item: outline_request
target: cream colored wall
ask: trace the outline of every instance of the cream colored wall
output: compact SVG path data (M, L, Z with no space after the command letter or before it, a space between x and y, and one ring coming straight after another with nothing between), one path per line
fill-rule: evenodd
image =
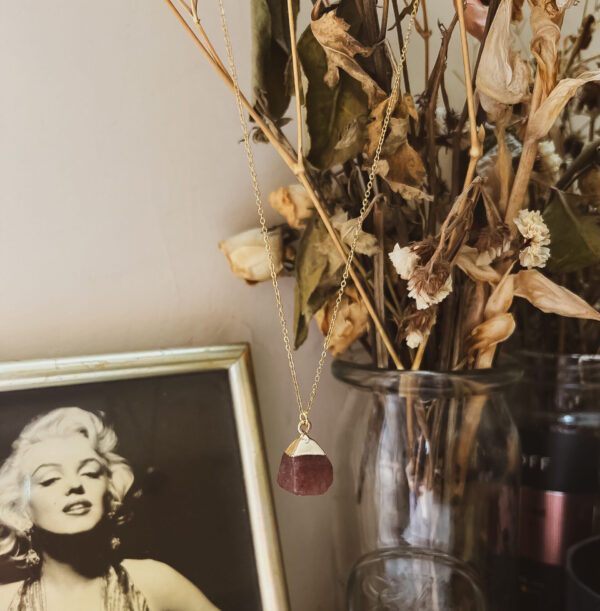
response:
M18 0L0 2L0 287L0 361L245 341L252 346L270 469L275 474L282 449L294 438L296 411L271 290L268 283L250 288L234 277L216 245L219 240L257 224L233 100L160 0L119 0L28 3ZM332 586L329 496L297 499L275 488L274 494L294 611L332 611ZM313 418L315 434L327 449L331 448L336 416L345 391L325 370ZM228 0L230 24L244 89L249 85L249 2ZM291 175L268 147L255 149L263 193L291 181ZM296 356L303 391L309 390L322 339L313 328L308 341ZM204 25L221 42L215 2L200 1ZM415 38L408 56L416 70L413 88L418 89L422 64L422 43ZM447 24L451 1L429 2L431 24L441 15ZM293 281L281 281L286 310L291 319ZM459 70L457 47L449 61ZM457 78L448 85L457 90Z

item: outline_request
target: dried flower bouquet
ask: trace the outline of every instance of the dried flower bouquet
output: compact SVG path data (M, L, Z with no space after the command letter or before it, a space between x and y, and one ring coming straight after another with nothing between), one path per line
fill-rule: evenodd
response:
M430 29L426 1L422 0L415 26L425 48L422 54L413 40L407 62L423 61L427 84L422 92L412 92L406 65L402 65L403 91L394 104L382 148L368 214L358 236L356 254L329 347L336 356L357 345L365 348L377 366L441 371L492 368L498 346L514 334L517 303L527 303L531 310L517 309L525 327L533 318L532 309L582 321L600 321L600 313L562 283L567 274L595 274L582 269L600 262L595 125L598 103L591 91L600 88L599 58L584 58L594 31L594 17L586 9L579 33L561 38L562 21L575 0L529 0L530 57L521 57L515 42L515 27L525 29L524 0L471 0L456 5L457 15L434 35ZM309 24L294 43L298 3L291 0L252 0L253 64L253 102L242 100L255 125L254 140L272 144L299 181L270 193L269 202L285 219L269 235L277 273L295 276L294 346L304 343L313 317L324 336L329 330L334 301L357 222L399 60L416 0L384 0L382 8L373 0L342 0L329 6L321 0L314 1ZM410 487L416 495L413 527L436 540L436 505L453 502L453 523L462 520L461 499L478 494L466 491L470 455L486 397L480 390L464 401L422 400L417 392L402 393L406 398ZM235 274L252 284L271 279L258 228L220 242ZM196 2L165 0L220 77L234 90L232 78L201 25ZM446 88L448 48L452 35L460 35L463 55L466 100L462 108L451 107ZM579 129L572 120L573 106L590 114L589 147L578 150ZM297 146L293 146L283 130L290 119L284 117L292 96L296 96ZM467 32L480 41L473 68L468 56ZM469 560L474 533L464 534L463 559ZM427 460L421 459L424 446L430 448ZM568 283L578 291L585 283ZM433 40L441 41L434 55ZM448 481L433 474L448 474Z
M580 108L592 104L600 73L592 69L598 61L581 58L593 35L594 17L586 12L580 33L561 40L561 23L573 0L530 0L531 59L524 59L517 50L512 29L523 19L522 0L491 1L488 6L470 0L466 3L465 27L481 41L473 75L476 88L471 122L468 102L462 110L450 107L445 85L447 48L459 19L440 27L441 43L432 69L427 65L432 39L425 2L416 26L425 46L426 90L412 95L407 72L404 68L404 92L393 111L384 144L371 212L361 232L354 266L355 282L368 293L367 299L355 290L347 293L329 349L339 355L355 341L361 342L381 367L389 365L380 332L371 332L370 300L401 364L437 370L491 367L498 346L514 332L513 297L522 298L541 311L582 319L600 320L598 312L556 281L561 270L578 271L580 263L598 262L597 209L581 218L580 203L569 204L563 177L578 160L554 161L552 151L565 151L572 98L578 94ZM278 189L268 199L287 222L273 230L280 270L296 276L295 343L298 348L305 340L312 317L325 334L344 260L331 236L332 230L344 248L350 243L365 185L365 172L373 158L389 95L391 75L397 63L386 34L387 13L393 11L395 35L403 43L403 24L414 3L385 2L382 15L372 0L343 0L335 5L314 4L310 24L300 36L297 45L302 81L303 127L309 143L302 161L302 183ZM281 131L293 86L290 37L285 1L253 1L254 71L254 113L262 119L255 131L255 140L273 140L294 160L296 153ZM268 269L250 243L245 244L237 237L220 243L236 274L251 282L269 279ZM593 191L599 173L587 163L583 191ZM575 228L563 234L564 220L573 213ZM450 171L440 159L444 149L452 155ZM549 263L553 278L538 271ZM316 197L323 211L314 208Z

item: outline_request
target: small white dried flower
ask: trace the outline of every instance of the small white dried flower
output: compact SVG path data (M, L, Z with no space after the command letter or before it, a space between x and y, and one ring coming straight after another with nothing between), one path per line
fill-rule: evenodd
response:
M545 267L546 263L550 256L550 251L548 248L540 246L536 244L533 244L525 248L520 252L519 257L520 262L523 267L531 268L534 267Z
M416 267L419 262L419 257L410 246L400 248L399 244L395 244L393 251L387 254L389 257L395 269L403 280L409 280Z
M550 256L550 249L546 247L550 244L550 232L544 221L540 212L524 209L519 212L519 216L514 221L518 229L525 241L525 247L519 252L519 259L522 266L527 268L536 267L544 267Z
M407 346L414 349L418 348L423 341L424 340L424 336L422 332L418 330L413 330L408 333L405 339Z
M452 277L449 275L444 283L434 294L430 294L422 283L415 282L414 276L409 280L408 285L409 291L408 295L415 300L416 306L418 310L426 309L435 304L437 304L444 300L452 291L453 286L452 281Z
M554 142L550 140L547 140L538 142L538 153L541 166L543 172L552 183L556 182L560 174L561 162L562 164L561 158L557 153L555 147Z
M411 301L404 313L405 317L402 323L401 331L408 347L415 349L422 344L429 333L437 313L437 305L426 309L418 310L415 303Z

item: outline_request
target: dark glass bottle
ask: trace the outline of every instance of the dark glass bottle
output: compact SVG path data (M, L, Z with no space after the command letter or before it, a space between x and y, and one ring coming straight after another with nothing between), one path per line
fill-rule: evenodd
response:
M522 451L522 465L520 503L519 566L520 608L524 611L563 611L565 602L565 564L567 551L570 546L600 531L600 355L557 355L522 351L518 357L525 373L513 402L514 415L520 432Z

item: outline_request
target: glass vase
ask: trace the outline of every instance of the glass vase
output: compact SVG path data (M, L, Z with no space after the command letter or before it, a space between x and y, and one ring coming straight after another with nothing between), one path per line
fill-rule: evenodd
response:
M600 355L562 355L522 351L515 355L524 370L523 379L517 387L512 407L522 440L522 480L520 504L519 578L520 588L519 608L524 611L563 611L565 602L566 582L565 564L569 547L600 532Z
M506 404L507 389L520 377L518 371L510 368L459 373L410 372L383 370L337 360L332 367L334 376L350 387L337 428L334 456L337 480L332 490L335 497L335 559L338 588L338 608L359 611L400 611L418 609L437 611L487 609L497 611L515 608L517 523L520 452L518 434Z

